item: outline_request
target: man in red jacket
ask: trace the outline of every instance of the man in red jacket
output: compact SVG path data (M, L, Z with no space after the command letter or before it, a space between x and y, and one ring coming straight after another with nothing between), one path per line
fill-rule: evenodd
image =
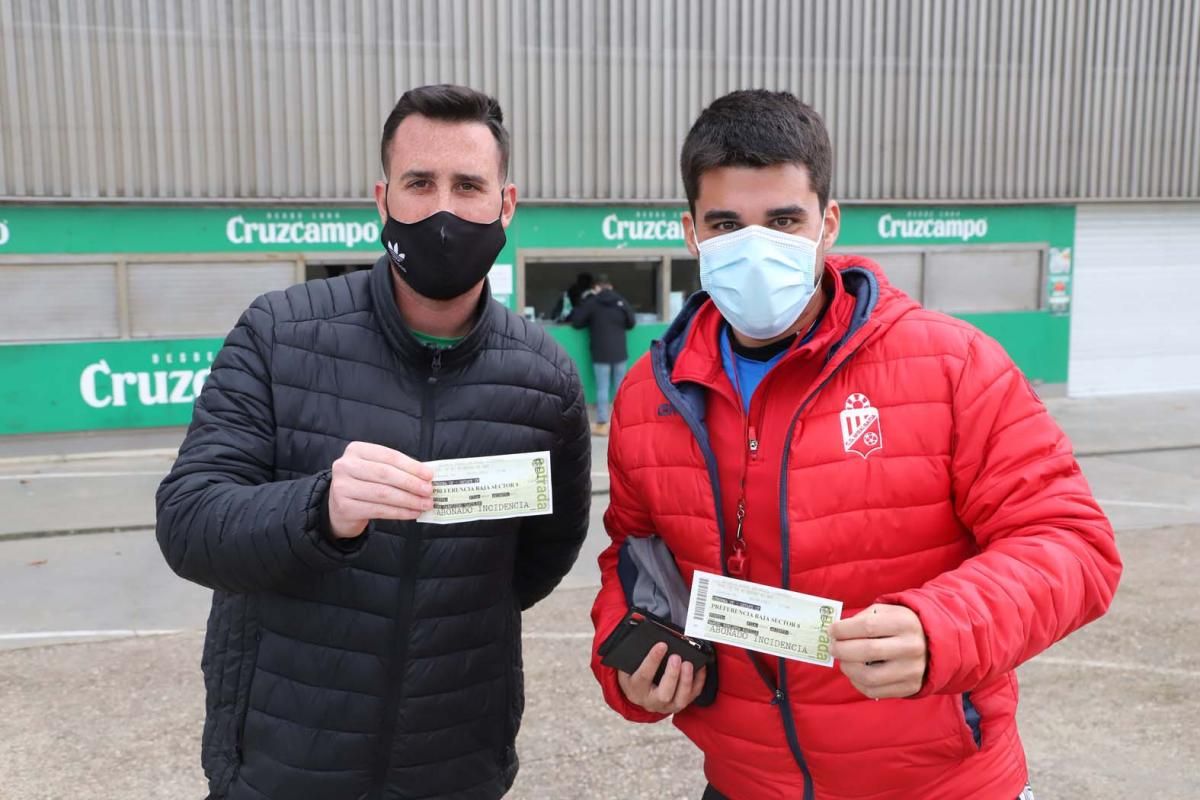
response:
M832 150L820 115L788 93L740 90L717 100L697 119L682 148L681 169L690 210L682 217L689 247L699 258L703 288L628 376L615 402L610 445L611 503L604 520L613 544L601 555L602 586L593 610L597 649L627 613L641 579L629 542L657 535L689 586L696 569L844 602L842 619L832 627L834 670L717 644L715 665L699 672L672 655L658 684L652 681L667 649L659 644L632 675L592 661L607 702L630 721L651 722L668 717L705 752L706 798L1000 800L1032 796L1016 723L1016 667L1107 610L1122 570L1111 526L1093 498L1065 437L1001 346L968 324L925 309L889 284L879 267L861 256L827 255L839 233L840 209L830 198Z

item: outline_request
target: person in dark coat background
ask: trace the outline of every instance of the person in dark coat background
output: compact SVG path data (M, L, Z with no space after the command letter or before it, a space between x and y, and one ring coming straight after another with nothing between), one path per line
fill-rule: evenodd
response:
M593 435L604 436L608 434L611 397L615 394L627 370L628 355L626 332L635 327L635 316L631 304L616 291L605 275L601 276L594 289L571 314L570 321L575 328L588 328L590 333L590 351L593 362L596 385L596 419L592 426Z
M405 92L385 123L381 145L384 175L375 190L386 254L370 269L270 293L254 301L225 341L199 399L177 461L157 493L157 537L167 562L179 575L214 590L202 665L207 697L201 757L212 800L379 800L403 797L497 800L512 786L518 767L515 741L524 705L520 612L547 596L571 567L588 530L591 460L585 401L574 363L543 330L491 300L485 278L505 242L504 230L515 212L516 190L506 179L509 141L498 102L464 86L429 86ZM552 514L432 525L416 519L433 507L432 460L534 453L549 451Z

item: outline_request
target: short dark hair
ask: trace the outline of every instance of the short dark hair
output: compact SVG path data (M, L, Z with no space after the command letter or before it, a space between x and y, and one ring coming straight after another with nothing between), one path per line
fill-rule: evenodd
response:
M832 148L823 120L816 111L789 92L756 89L735 91L717 99L703 111L691 128L684 142L680 159L680 169L689 206L694 213L701 178L704 172L721 167L734 166L762 167L791 163L805 166L823 211L829 200L832 169Z
M409 116L415 114L436 120L454 122L477 122L487 125L497 142L500 153L500 171L502 179L507 177L510 152L510 136L504 125L503 113L499 102L491 96L468 87L449 84L441 84L418 87L408 90L400 98L384 123L380 149L381 163L386 177L388 175L391 144L398 126Z

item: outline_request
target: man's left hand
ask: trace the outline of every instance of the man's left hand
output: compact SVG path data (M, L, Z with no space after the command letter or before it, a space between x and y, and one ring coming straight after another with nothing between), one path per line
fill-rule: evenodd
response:
M852 617L834 623L829 630L832 640L831 653L840 663L840 669L859 692L872 699L901 698L916 694L923 684L927 661L927 641L919 617L906 606L874 604Z

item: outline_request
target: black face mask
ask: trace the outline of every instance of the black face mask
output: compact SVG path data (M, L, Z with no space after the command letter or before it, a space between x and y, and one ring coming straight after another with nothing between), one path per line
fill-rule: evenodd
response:
M500 219L490 223L476 223L465 220L448 211L441 211L415 223L402 223L392 218L389 211L381 236L381 241L394 268L413 290L424 297L437 300L448 300L464 294L485 278L506 242L506 235Z

